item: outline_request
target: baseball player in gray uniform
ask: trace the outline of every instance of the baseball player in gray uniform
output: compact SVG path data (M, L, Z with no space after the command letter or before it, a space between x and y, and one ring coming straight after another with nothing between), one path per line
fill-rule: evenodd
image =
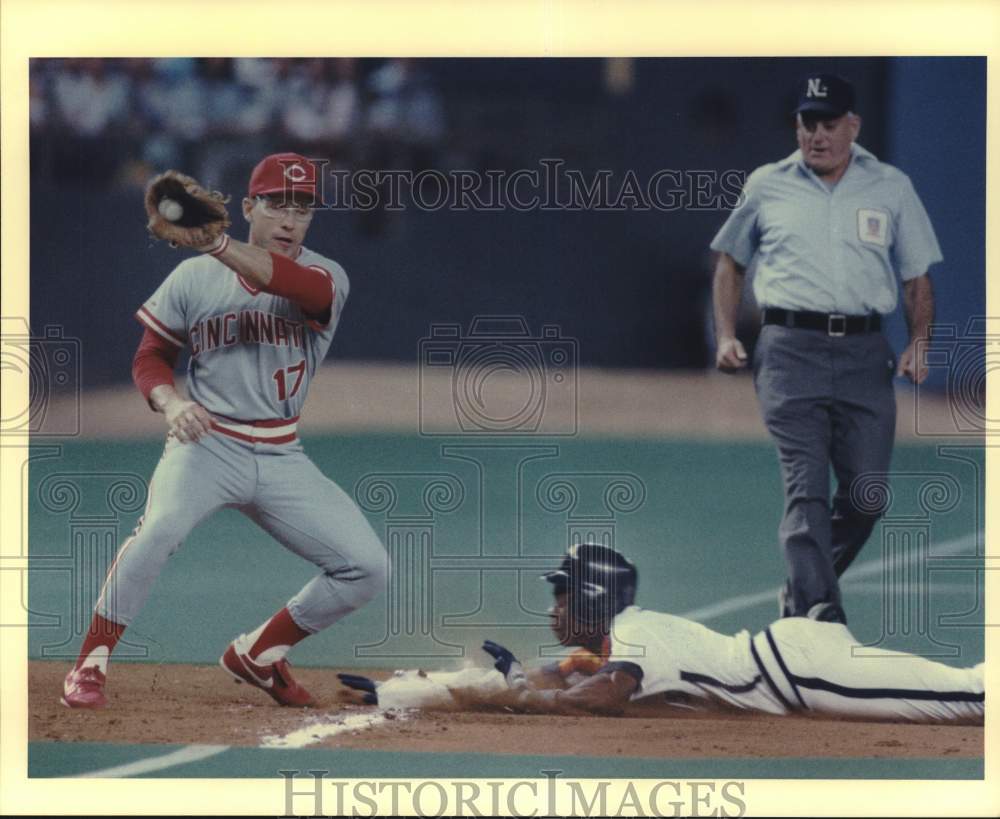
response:
M798 149L783 160L757 168L746 181L743 199L710 244L719 253L713 286L718 368L732 372L748 365L745 349L734 333L745 270L755 260L754 293L762 312L762 328L752 361L755 386L765 424L778 445L786 501L779 534L789 574L781 602L783 615L802 615L821 605L826 618L845 621L838 581L871 534L879 513L851 502L851 483L862 474L888 471L897 415L892 377L906 375L918 384L926 377L926 364L916 356L916 344L929 336L934 302L928 268L942 258L931 223L907 175L882 162L855 142L860 130L853 86L841 77L823 74L806 78L801 87L796 110ZM897 277L901 278L911 340L896 364L895 355L880 331L882 316L895 310L898 296ZM829 475L831 464L838 481L831 508Z
M984 715L984 663L963 669L894 651L878 657L854 657L855 639L844 624L801 617L783 618L752 636L746 629L730 637L681 617L642 608L634 604L638 581L638 569L619 552L603 545L584 544L571 547L558 568L542 576L552 584L555 601L550 613L553 632L563 646L579 646L590 653L596 667L570 679L544 668L526 671L509 650L489 640L483 646L507 682L505 690L492 670L475 677L466 669L459 672L401 673L382 684L356 675L338 675L361 702L396 707L475 705L503 706L533 712L619 712L629 701L655 697L682 707L724 706L778 715L807 714L864 719L983 724Z
M253 631L236 637L220 659L221 666L237 680L261 688L281 705L308 706L314 700L290 674L286 654L297 641L326 628L373 597L387 583L387 556L380 540L352 499L310 461L297 437L296 426L310 384L330 345L348 295L348 277L338 264L302 246L317 200L317 166L297 154L274 154L255 167L241 208L250 230L246 244L223 234L197 257L181 262L136 314L146 329L133 365L133 377L153 409L164 414L169 431L165 450L150 483L147 507L133 535L123 543L110 570L74 669L65 678L62 702L69 707L96 708L106 705L104 687L109 657L125 629L139 613L161 569L195 525L223 506L239 509L285 547L317 566L320 572L279 611ZM186 398L174 389L172 374L179 350L190 347Z

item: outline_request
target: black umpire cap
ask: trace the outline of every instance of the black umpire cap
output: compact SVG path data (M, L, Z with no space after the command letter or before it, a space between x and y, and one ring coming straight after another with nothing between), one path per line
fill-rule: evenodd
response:
M794 114L812 112L836 117L855 110L855 91L853 85L847 80L837 75L829 74L815 74L804 78L800 84Z

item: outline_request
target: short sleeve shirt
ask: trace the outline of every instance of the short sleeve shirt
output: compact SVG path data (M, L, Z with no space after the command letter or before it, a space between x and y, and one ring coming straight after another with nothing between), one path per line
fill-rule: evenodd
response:
M714 250L727 253L740 265L747 268L756 257L753 291L759 306L855 315L893 312L898 300L897 276L905 281L927 273L929 266L943 259L928 216L907 175L855 144L849 165L838 183L830 188L805 165L799 150L780 161L757 168L748 178L741 203L731 214L710 245Z

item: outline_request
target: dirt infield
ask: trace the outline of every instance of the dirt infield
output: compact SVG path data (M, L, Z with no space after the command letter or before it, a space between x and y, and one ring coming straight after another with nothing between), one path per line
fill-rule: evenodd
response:
M565 432L572 429L585 436L679 436L712 439L762 440L768 437L760 418L751 378L746 374L730 376L715 372L622 371L581 369L576 374L575 399L539 403L547 429ZM457 386L448 375L423 372L413 366L363 362L329 362L313 382L299 428L305 434L377 431L409 433L454 431L459 428L456 416ZM143 439L165 435L163 417L149 410L138 391L129 383L85 392L79 401L74 395L51 399L47 408L47 422L54 428L73 428L78 418L82 438ZM904 386L897 387L897 441L951 433L958 422L942 395L913 391ZM500 372L491 376L486 388L491 418L516 417L533 399L531 385L521 376Z
M309 747L363 748L369 750L505 754L523 754L684 758L982 757L985 738L981 727L866 723L724 712L696 714L645 703L635 704L624 717L560 717L488 712L401 714L366 729L351 730L311 743ZM278 707L262 692L234 682L216 666L123 664L112 667L108 688L110 707L102 711L69 711L57 702L68 664L36 661L29 663L29 740L34 741L131 743L206 743L253 747L300 729L332 723L375 710L342 703L333 669L297 668L296 675L321 703L316 709L295 710ZM377 678L386 672L360 672Z

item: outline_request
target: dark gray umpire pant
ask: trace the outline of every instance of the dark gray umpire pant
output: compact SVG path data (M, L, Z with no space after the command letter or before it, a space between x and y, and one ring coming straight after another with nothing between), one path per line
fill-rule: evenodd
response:
M754 352L754 382L765 424L778 445L786 502L778 536L787 562L789 581L788 614L803 615L817 602L841 603L838 580L867 540L880 514L859 509L851 502L850 487L855 478L869 472L887 472L890 462L895 428L896 406L893 379L896 365L895 354L880 331L832 337L823 331L764 325ZM831 508L830 466L838 481Z

